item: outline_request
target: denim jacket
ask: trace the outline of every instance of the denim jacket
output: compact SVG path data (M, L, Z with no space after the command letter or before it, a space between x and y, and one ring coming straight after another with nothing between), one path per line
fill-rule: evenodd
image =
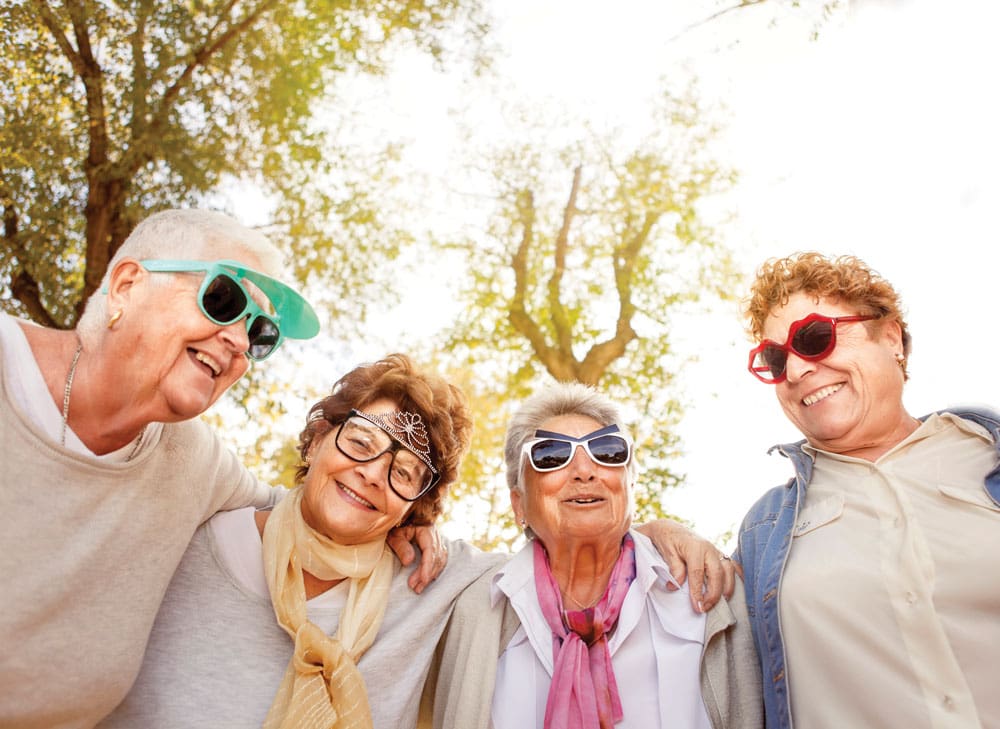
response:
M761 663L767 729L792 729L784 651L779 616L779 596L781 579L787 558L794 524L812 474L813 459L803 450L804 440L796 443L774 446L769 452L777 450L792 461L796 475L784 485L771 489L750 509L741 526L735 558L743 568L747 605L754 640ZM1000 414L980 409L955 408L941 411L951 413L985 427L991 433L1000 458ZM985 476L984 488L994 503L1000 505L1000 464Z

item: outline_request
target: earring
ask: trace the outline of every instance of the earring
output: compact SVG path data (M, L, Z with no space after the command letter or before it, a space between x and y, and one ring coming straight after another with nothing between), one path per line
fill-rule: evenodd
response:
M906 357L901 353L896 353L895 358L900 368L905 370Z
M107 327L109 330L114 328L114 327L123 315L123 310L117 310L109 319Z

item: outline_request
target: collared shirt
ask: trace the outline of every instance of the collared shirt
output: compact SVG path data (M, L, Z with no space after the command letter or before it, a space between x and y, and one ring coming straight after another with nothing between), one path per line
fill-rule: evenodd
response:
M665 589L668 582L676 583L646 537L630 531L635 541L637 574L624 601L617 625L609 639L609 649L625 716L615 729L652 729L671 725L691 729L711 729L700 691L700 662L705 632L705 616L692 611L686 585L673 593ZM542 613L535 590L532 546L529 542L496 576L491 592L493 604L507 597L522 623L499 660L492 710L494 729L528 729L542 726L554 662L552 633Z
M994 666L1000 641L1000 585L994 577L1000 570L1000 553L995 548L1000 511L983 490L983 476L996 466L996 452L989 434L973 422L948 414L930 417L914 433L874 462L803 448L815 458L814 473L796 521L779 603L794 724L808 728L905 726L914 729L1000 727L1000 695L995 691Z

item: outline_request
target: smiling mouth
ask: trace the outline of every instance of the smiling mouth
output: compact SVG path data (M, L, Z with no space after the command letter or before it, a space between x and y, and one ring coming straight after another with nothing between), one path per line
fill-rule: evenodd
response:
M839 391L844 386L843 382L838 384L825 387L809 395L802 399L802 403L808 407L823 400Z
M212 358L200 351L189 349L193 354L194 359L204 365L210 371L213 378L219 376L222 370L221 366Z
M577 498L567 499L565 503L570 503L583 505L587 505L597 503L604 501L604 498L594 497L581 497Z
M360 505L371 510L377 510L373 504L342 484L336 484L343 494Z

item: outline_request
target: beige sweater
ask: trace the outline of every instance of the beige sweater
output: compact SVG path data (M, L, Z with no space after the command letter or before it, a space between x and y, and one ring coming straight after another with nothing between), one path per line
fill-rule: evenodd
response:
M437 652L422 700L419 729L491 729L491 708L498 659L521 623L506 598L491 609L490 590L497 567L466 589L457 604ZM764 725L760 673L746 610L742 581L737 581L737 589L731 601L721 600L707 615L701 667L701 692L713 729L762 729Z
M0 364L0 613L0 727L90 728L122 700L138 673L146 642L166 588L197 526L218 510L268 503L276 492L257 482L201 420L164 426L159 442L128 463L104 464L71 452L44 437L9 399L10 385Z

